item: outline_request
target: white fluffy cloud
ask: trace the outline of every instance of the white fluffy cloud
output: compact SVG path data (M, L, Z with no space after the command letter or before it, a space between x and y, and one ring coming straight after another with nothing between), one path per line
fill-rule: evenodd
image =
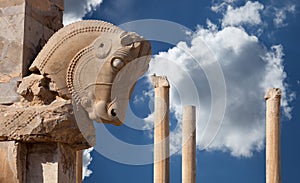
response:
M82 181L85 177L89 177L92 173L92 170L88 169L88 167L90 164L92 160L91 153L90 155L91 151L93 151L94 148L92 147L83 151L82 166L83 166L82 169Z
M273 20L274 25L278 28L283 27L287 25L285 22L285 20L287 17L287 13L293 13L291 14L295 13L295 9L296 9L295 5L288 5L280 9L276 8L275 11L275 18Z
M65 7L63 19L63 24L66 25L67 25L73 22L81 20L85 15L93 10L102 3L102 0L65 0Z
M181 143L181 118L182 114L181 110L183 105L195 105L197 108L197 149L218 150L230 152L234 156L238 156L251 157L254 151L259 151L264 148L265 130L265 107L264 94L268 88L277 87L282 89L282 105L283 113L287 118L291 118L291 111L290 102L295 98L294 94L289 91L287 83L285 83L286 75L283 64L284 58L283 47L280 45L274 45L269 48L264 45L257 36L249 34L240 24L255 24L261 22L259 10L263 8L262 4L249 2L243 7L228 11L224 16L221 28L207 20L207 27L198 26L197 30L192 35L191 42L181 42L166 52L161 52L153 58L150 65L149 72L167 76L171 84L170 101L171 109L178 121L176 128L173 127L171 134L171 151L180 149ZM226 87L226 110L221 127L218 131L207 128L208 123L211 116L217 114L211 114L213 103L217 103L222 100L222 95L216 95L212 98L212 93L209 81L219 80L213 76L207 77L205 70L214 64L215 60L219 62L224 75ZM243 22L237 18L229 22L228 18L241 16L241 12L247 12L247 21ZM154 118L152 113L147 119L145 129L152 128L148 120ZM207 135L213 137L212 133L217 133L211 144L206 138ZM219 92L225 92L221 90Z
M227 6L227 9L223 18L222 22L222 26L227 26L248 25L256 25L261 23L262 22L261 18L260 13L264 8L264 7L261 3L248 1L245 5L237 8L235 8L230 5ZM220 8L220 6L216 6L212 7L213 10L216 11ZM221 7L224 7L224 3L223 5Z
M280 87L283 91L283 98L282 103L284 115L290 117L291 108L289 106L289 102L294 96L287 96L286 85L284 82L286 75L283 68L283 51L281 45L275 45L268 49L261 45L257 37L250 35L242 28L229 26L218 31L213 29L200 27L194 32L190 47L187 43L182 42L167 52L162 52L155 56L151 63L150 72L163 75L167 75L172 84L171 97L171 108L180 123L181 119L181 105L191 104L196 105L198 110L197 133L197 143L199 150L208 144L202 140L205 139L201 135L215 132L205 132L205 127L210 115L211 99L211 91L206 77L201 68L208 67L214 59L206 56L207 52L203 48L203 41L211 49L222 68L225 77L226 87L226 111L222 125L215 139L205 150L219 150L230 151L232 155L248 157L252 155L253 151L260 150L264 147L265 127L265 119L264 94L267 89L273 87ZM175 149L180 148L181 130L181 123L177 127L171 134L171 149ZM198 96L189 85L190 78L192 80L200 99L199 103L196 102ZM194 60L201 61L199 66ZM214 100L218 101L222 99L215 98Z

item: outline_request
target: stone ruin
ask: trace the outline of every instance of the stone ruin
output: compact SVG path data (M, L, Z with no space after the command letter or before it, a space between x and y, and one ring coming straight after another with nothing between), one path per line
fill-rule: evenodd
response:
M95 145L95 132L92 121L121 125L124 119L127 105L137 79L146 72L151 56L151 47L149 42L134 33L128 33L109 23L101 21L82 21L63 27L62 22L62 16L64 8L64 0L0 0L0 146L0 183L38 183L42 182L65 183L82 182L82 150ZM266 105L266 183L281 183L280 150L280 89L270 89L265 96ZM191 106L186 106L183 113L183 137L187 143L183 144L182 159L182 182L196 182L196 159L195 108ZM155 124L160 124L155 127L154 139L159 140L165 139L169 133L169 84L166 77L153 76L152 81L155 92ZM165 141L154 147L154 183L169 183L169 141Z
M74 182L81 182L81 150L95 145L95 132L92 121L121 125L125 118L125 113L129 100L137 79L147 71L151 55L151 47L149 42L134 33L124 31L109 23L101 21L80 21L64 27L62 25L63 0L2 0L0 6L0 114L0 182L10 183L41 182L57 182L61 183Z

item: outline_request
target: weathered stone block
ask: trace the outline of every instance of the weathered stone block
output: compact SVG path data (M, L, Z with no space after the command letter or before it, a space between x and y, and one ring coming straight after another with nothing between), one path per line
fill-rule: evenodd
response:
M26 177L26 147L24 144L13 141L8 141L6 142L0 142L0 182L7 183L25 183Z
M27 161L27 182L44 182L52 180L52 181L57 180L58 176L57 174L58 170L58 161L57 144L53 143L54 144L48 144L44 143L46 144L27 144L28 148Z
M22 3L17 5L8 7L1 7L0 5L0 25L1 29L0 34L1 37L5 37L8 40L13 40L17 41L22 42L23 38L24 28L25 6L25 3Z
M16 91L17 89L17 82L10 82L8 83L0 83L0 92L1 90L0 99L0 103L3 104L10 104L19 100L20 98Z
M71 145L74 149L82 149L90 147L90 145L94 145L95 137L95 130L93 127L93 123L87 117L85 121L82 117L76 123L73 106L70 100L66 100L58 97L56 92L52 90L56 88L51 86L51 80L43 75L33 74L24 78L23 78L17 90L18 94L23 97L20 101L8 106L6 105L0 105L0 140L7 140L24 142L28 143L39 142L43 142L47 143L52 142L57 142ZM83 135L80 130L84 130L84 137ZM86 116L86 113L79 115L82 116ZM80 111L76 111L76 113L80 113Z
M31 17L26 15L25 18L25 32L24 43L23 48L24 46L23 53L23 75L27 75L28 71L28 68L33 61L34 59L45 44L47 40L44 39L44 25L37 21Z
M11 82L11 80L16 80L16 76L17 77L21 78L22 72L22 63L23 51L22 53L23 47L24 21L25 3L21 3L21 1L10 1L15 2L16 6L7 6L11 3L4 3L8 1L2 1L0 8L0 25L1 29L0 34L0 82L3 89L3 84L1 83L7 82ZM14 101L6 101L11 97L11 93L16 93L12 91L8 91L9 89L16 88L16 85L10 88L11 84L9 84L9 87L4 90L9 92L4 93L3 91L0 95L0 102L5 97L5 103L11 103ZM6 93L9 95L6 97Z
M62 27L63 26L62 21L62 13L63 15L62 9L53 2L53 0L43 0L43 3L40 2L40 0L26 0L26 14L47 27L56 31Z
M5 84L4 83L19 80L28 74L28 69L34 59L47 41L52 35L56 31L62 27L62 22L63 0L43 0L43 3L39 0L0 0L0 25L1 29L0 34L0 84L3 88ZM16 98L10 96L16 92L7 90L11 89L15 89L16 85L9 84L5 92L0 92L0 104L13 103Z
M56 32L54 30L47 28L49 27L43 26L43 38L47 43L47 40L51 39L49 38Z
M26 171L27 176L27 182L62 183L68 183L75 182L76 174L76 162L76 151L69 146L65 144L55 143L38 143L30 144L30 143L26 145L28 150Z
M23 3L25 1L23 0L0 0L0 8L6 7L10 7L19 5Z
M62 11L64 10L64 0L54 0L54 4Z
M22 54L19 50L23 48L22 44L20 42L8 40L2 37L0 37L0 42L4 43L3 47L0 51L1 55L0 66L0 82L9 82L14 78L19 77L21 80L22 62Z
M62 101L56 101L48 105L41 106L35 107L27 106L29 107L22 107L14 106L10 107L4 106L0 106L0 140L15 140L25 142L58 142L72 145L76 149L82 149L90 147L90 146L81 133L78 127L74 117L72 114L73 108L69 101L60 100ZM91 138L90 143L93 139L93 131L91 131Z

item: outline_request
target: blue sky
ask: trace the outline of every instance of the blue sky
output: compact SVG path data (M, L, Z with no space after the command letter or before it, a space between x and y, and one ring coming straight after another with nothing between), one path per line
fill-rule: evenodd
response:
M300 27L299 23L300 9L300 2L295 0L249 1L232 0L214 1L189 0L185 1L171 0L160 1L156 0L149 1L129 0L105 0L101 1L93 0L77 1L65 0L66 6L65 24L80 19L95 19L108 21L116 25L120 25L134 20L157 19L176 23L189 29L190 33L182 41L171 44L158 39L152 41L153 55L148 74L155 73L167 75L171 83L171 149L180 150L171 156L171 183L181 182L180 130L181 106L188 104L196 105L198 118L197 125L197 182L216 183L222 182L247 183L265 183L265 132L264 102L263 97L266 89L272 87L281 87L283 91L281 126L281 143L282 183L299 183L300 147L299 136L300 122L300 108L298 94L300 90L300 76L298 59L300 55L298 46ZM87 166L91 174L83 180L87 183L103 182L112 183L127 182L136 183L153 182L153 164L136 165L122 163L114 158L110 158L101 152L101 148L113 149L124 159L127 155L123 150L112 146L119 146L107 140L105 144L97 144L93 151L85 153L85 161L91 163ZM139 146L153 143L152 113L153 105L153 91L146 75L138 81L130 103L130 108L133 115L128 116L124 126L118 127L108 125L104 126L113 137L128 144L133 144ZM219 132L214 129L205 129L205 125L211 124L210 117L212 109L221 107L224 95L226 99L225 114ZM216 70L210 75L204 75L209 71L207 65L214 64L216 60L219 64L224 77L220 79ZM175 35L174 30L164 30L154 22L147 20L153 27L147 31L151 33L168 31L171 37ZM215 93L210 90L212 85L218 85L223 78L225 82L225 90L220 89ZM217 135L211 144L205 139L212 134ZM129 154L131 158L138 159L144 155L138 154ZM143 35L143 31L137 28L137 32ZM218 105L212 103L212 98L217 101ZM102 125L96 129L101 133Z

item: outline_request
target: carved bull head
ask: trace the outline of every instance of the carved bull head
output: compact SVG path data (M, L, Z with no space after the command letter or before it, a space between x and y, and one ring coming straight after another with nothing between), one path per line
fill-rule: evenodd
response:
M86 54L79 53L75 58L78 65L75 67L75 71L73 75L73 80L74 82L72 90L73 95L80 103L88 113L90 118L96 121L98 121L120 125L124 119L126 110L132 90L138 78L145 73L148 68L150 50L150 46L149 42L144 40L139 36L134 33L129 33L123 32L119 37L106 35L105 37L102 36L96 39L92 45L85 48L84 53Z
M52 37L35 60L30 69L32 71L40 71L41 74L47 75L56 85L56 89L60 96L69 99L73 98L75 103L83 107L88 114L89 118L96 121L118 125L122 124L125 118L125 114L132 91L137 80L140 77L147 71L149 62L151 57L151 48L150 43L134 33L125 32L113 25L102 21L82 21L70 25L62 29Z

